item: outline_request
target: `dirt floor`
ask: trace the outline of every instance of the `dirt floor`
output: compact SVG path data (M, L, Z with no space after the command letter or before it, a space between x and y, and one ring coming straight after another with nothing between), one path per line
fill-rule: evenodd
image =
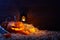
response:
M17 33L11 33L6 36L5 34L0 34L0 40L60 40L60 32L53 31L41 30L40 31L40 32L35 34L25 35L24 35Z

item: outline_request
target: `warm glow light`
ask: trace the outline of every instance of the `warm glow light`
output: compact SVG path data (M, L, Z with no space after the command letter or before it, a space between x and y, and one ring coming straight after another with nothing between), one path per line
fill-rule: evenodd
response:
M15 30L15 28L10 28L13 30Z
M34 33L39 29L36 29L33 25L29 24L26 24L22 22L13 22L15 23L12 22L8 24L10 24L11 27L12 25L11 29L18 32L19 34L20 32L25 34L28 35L32 33ZM15 27L14 28L14 26L15 26Z
M11 28L11 29L16 31L21 30L23 30L23 28Z
M26 32L24 33L28 35L29 34L31 33L27 31L23 31Z
M10 22L9 21L8 26L15 26L15 22Z
M30 32L35 32L35 30L36 29L32 28L31 27Z
M22 21L25 21L25 16L22 16Z

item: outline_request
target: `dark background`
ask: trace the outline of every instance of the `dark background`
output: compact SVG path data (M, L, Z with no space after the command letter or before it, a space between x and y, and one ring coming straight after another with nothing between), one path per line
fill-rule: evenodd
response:
M39 29L43 29L54 30L60 30L60 27L58 23L59 23L59 19L60 19L59 13L57 13L59 7L59 3L56 2L58 1L52 0L0 0L0 19L3 19L5 16L12 16L16 15L20 16L22 13L25 15L27 14L27 23L31 23L35 26L39 28ZM25 13L23 13L23 12L24 12ZM0 20L0 21L1 21L2 20ZM38 27L38 26L39 26L40 27Z

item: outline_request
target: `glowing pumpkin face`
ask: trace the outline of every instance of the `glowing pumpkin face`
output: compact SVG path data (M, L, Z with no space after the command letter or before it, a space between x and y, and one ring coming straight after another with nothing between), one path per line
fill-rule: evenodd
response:
M26 24L21 22L11 22L10 21L9 26L12 26L11 29L18 32L19 33L23 33L27 35L29 35L31 33L35 33L36 30L34 26L30 24Z

